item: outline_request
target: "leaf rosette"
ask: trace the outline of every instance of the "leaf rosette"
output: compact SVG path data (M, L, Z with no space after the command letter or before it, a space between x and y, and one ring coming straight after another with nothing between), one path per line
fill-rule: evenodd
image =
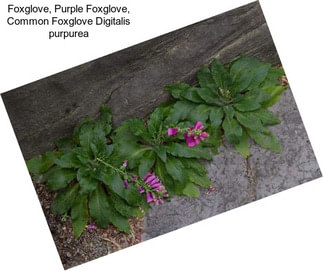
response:
M214 130L221 128L227 140L232 143L239 152L246 157L249 155L249 137L262 147L276 152L280 152L281 148L277 139L270 131L267 126L278 124L281 121L267 108L278 102L281 94L286 88L280 84L279 79L284 73L282 69L273 67L269 64L261 62L251 57L239 57L226 66L222 65L217 59L213 60L209 67L204 66L199 70L197 75L199 86L191 86L187 84L181 83L166 87L166 88L176 100L166 120L169 123L176 123L187 120L192 121L200 120Z

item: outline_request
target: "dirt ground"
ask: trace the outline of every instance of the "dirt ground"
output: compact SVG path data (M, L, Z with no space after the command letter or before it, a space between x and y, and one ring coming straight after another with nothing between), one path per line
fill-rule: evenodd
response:
M66 220L62 219L62 216L57 216L51 213L50 209L50 205L56 194L47 190L44 184L39 184L34 184L51 232L59 254L63 265L65 269L87 262L100 257L114 252L141 242L141 238L143 231L143 219L131 219L130 224L132 229L132 233L128 235L120 232L113 226L109 226L105 229L87 230L86 229L80 238L76 239L73 234L71 219L67 218Z

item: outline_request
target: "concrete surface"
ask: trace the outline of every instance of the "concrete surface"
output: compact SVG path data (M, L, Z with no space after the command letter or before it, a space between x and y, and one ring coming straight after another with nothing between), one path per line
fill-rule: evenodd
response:
M281 101L271 108L281 120L281 124L270 128L277 136L283 148L283 152L279 155L264 149L252 143L251 150L251 155L247 160L238 154L230 144L226 142L220 149L220 154L213 157L212 161L205 163L210 177L214 183L216 191L208 195L202 189L200 198L175 197L171 201L152 208L146 218L143 238L146 240L182 227L229 210L295 186L314 179L320 177L321 173L308 138L291 91L287 90L282 96Z

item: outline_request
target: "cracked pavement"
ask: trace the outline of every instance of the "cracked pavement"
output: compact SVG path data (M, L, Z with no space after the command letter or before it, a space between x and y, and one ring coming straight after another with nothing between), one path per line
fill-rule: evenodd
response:
M281 124L269 128L278 138L283 148L283 152L279 154L263 149L257 145L251 143L251 155L246 159L236 152L232 145L226 142L219 148L219 155L215 155L212 161L205 163L207 170L216 190L208 195L205 190L201 190L200 198L176 197L160 206L153 206L146 218L143 239L149 239L232 209L317 178L321 177L321 173L291 91L287 89L283 94L280 101L270 109L280 118Z

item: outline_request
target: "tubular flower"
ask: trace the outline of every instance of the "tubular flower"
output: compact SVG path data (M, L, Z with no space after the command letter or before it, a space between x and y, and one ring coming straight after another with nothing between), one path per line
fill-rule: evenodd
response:
M90 225L89 223L86 227L87 230L89 231L93 231L97 229L96 225L92 223Z
M125 160L122 165L125 169L128 165L128 160Z
M197 121L193 127L188 128L188 132L184 134L184 137L189 148L190 147L194 147L195 145L199 145L201 141L205 140L209 135L207 132L203 131L204 127L202 123L199 121Z
M163 203L164 201L163 197L169 197L165 188L159 180L157 176L150 172L148 172L145 176L143 181L149 186L152 191L146 191L146 199L148 203L153 202L154 202L157 204Z
M179 132L178 128L168 128L168 136L174 136L175 135Z

